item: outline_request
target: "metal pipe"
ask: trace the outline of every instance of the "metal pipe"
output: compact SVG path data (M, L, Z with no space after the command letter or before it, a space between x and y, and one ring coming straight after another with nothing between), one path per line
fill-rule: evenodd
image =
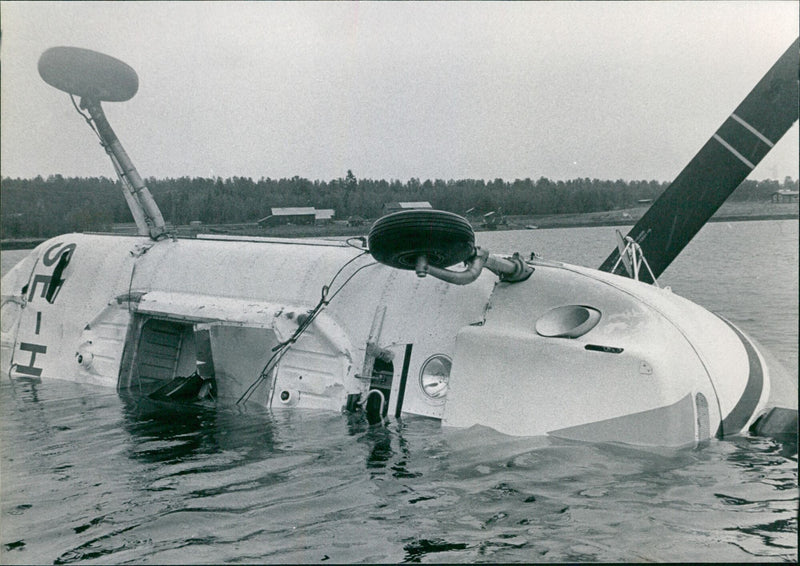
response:
M467 269L463 271L453 271L429 265L426 255L418 255L415 267L415 271L419 277L424 277L429 274L446 282L459 285L465 285L471 283L477 279L484 267L496 274L503 282L517 282L526 280L534 270L527 264L516 253L509 258L500 257L478 247L475 251L475 255L469 260Z
M364 405L365 409L366 409L369 399L373 394L378 394L380 402L377 416L381 422L384 419L383 414L385 403L385 396L380 390L376 389L371 389L368 393L366 397Z
M143 235L149 233L152 239L157 239L166 233L166 226L162 215L152 196L112 128L106 118L100 102L92 99L82 98L80 106L89 112L100 136L107 149L116 161L115 166L128 181L132 187L134 199L143 212L147 223L146 230ZM133 217L137 220L137 213L132 210ZM144 232L143 227L139 226L140 233ZM132 202L128 199L128 204L132 207Z
M444 269L429 265L426 256L422 255L417 258L415 270L419 277L424 277L428 274L449 283L460 285L465 285L471 283L477 279L481 272L485 264L488 257L488 251L477 248L476 253L470 260L466 270L457 272Z

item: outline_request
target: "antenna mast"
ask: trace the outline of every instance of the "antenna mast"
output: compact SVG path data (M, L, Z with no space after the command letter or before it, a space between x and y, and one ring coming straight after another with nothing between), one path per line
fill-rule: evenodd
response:
M138 76L132 68L123 62L110 56L87 49L60 46L47 49L39 59L38 70L43 80L54 87L81 99L79 111L99 137L124 187L124 195L134 218L140 235L149 235L154 241L164 237L167 233L163 217L152 196L109 123L101 106L102 101L126 101L133 97L138 89ZM86 109L91 117L84 116L80 109Z
M151 194L109 123L99 101L83 97L80 106L88 111L105 148L123 185L126 199L135 221L140 235L147 235L156 240L166 234L166 226L161 212Z

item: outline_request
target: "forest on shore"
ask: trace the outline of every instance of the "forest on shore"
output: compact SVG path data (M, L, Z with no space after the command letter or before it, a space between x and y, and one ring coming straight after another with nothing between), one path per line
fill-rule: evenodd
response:
M335 210L336 220L351 217L378 218L386 202L427 201L435 208L462 214L471 209L476 215L498 210L507 215L586 213L632 207L659 196L670 183L654 181L601 180L584 178L565 181L548 179L484 180L478 179L450 180L388 180L358 179L350 170L346 176L328 181L313 181L300 177L254 180L248 177L212 178L187 177L145 180L167 222L177 226L199 221L205 224L254 223L270 214L272 207L311 207ZM46 178L39 176L31 179L3 178L0 182L0 235L2 239L48 237L67 232L108 231L113 224L133 222L122 192L120 181L104 177L67 177L53 175ZM743 181L728 201L769 202L777 190L798 190L798 181L787 177L783 180Z

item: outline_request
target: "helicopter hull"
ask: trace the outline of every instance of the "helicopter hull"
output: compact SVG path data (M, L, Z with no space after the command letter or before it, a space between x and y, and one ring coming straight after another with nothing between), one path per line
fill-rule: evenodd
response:
M528 262L535 270L526 282L504 283L485 272L470 286L457 286L374 263L363 251L340 242L209 238L153 241L145 237L69 234L42 243L3 279L2 373L13 378L60 378L149 394L181 376L211 371L216 383L216 402L229 405L245 400L272 409L366 410L371 391L379 390L381 417L411 414L441 419L445 426L485 425L510 435L548 435L579 440L678 446L743 431L776 406L796 411L796 385L783 377L778 388L758 346L734 325L669 291L601 271L537 259ZM430 395L423 384L423 368L434 356L453 361L446 395ZM327 302L304 332L296 333L327 293Z
M549 435L576 440L624 442L639 445L677 446L747 430L774 400L771 391L772 373L756 344L733 324L670 291L594 270L553 262L534 261L535 270L527 285L497 285L484 326L463 328L457 336L452 384L443 423L461 427L480 423L510 434ZM588 307L602 314L594 327L577 337L538 332L541 320L563 309L581 310ZM582 322L565 316L561 334L568 334L570 324ZM796 396L782 399L788 407ZM511 355L492 355L504 349Z

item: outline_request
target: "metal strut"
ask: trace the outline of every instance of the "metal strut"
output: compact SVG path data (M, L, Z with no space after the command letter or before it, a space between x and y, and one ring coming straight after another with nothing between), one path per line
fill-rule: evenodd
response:
M641 266L644 265L653 283L656 287L660 287L653 272L648 263L641 247L634 239L629 236L623 237L618 229L616 232L619 251L619 256L610 273L614 273L621 262L623 264L629 276L636 280L640 280L639 275L641 271Z
M80 107L88 111L100 139L111 160L117 174L125 188L124 195L134 218L140 235L148 235L156 241L168 235L162 214L152 196L110 125L104 113L100 101L84 97L80 101Z

